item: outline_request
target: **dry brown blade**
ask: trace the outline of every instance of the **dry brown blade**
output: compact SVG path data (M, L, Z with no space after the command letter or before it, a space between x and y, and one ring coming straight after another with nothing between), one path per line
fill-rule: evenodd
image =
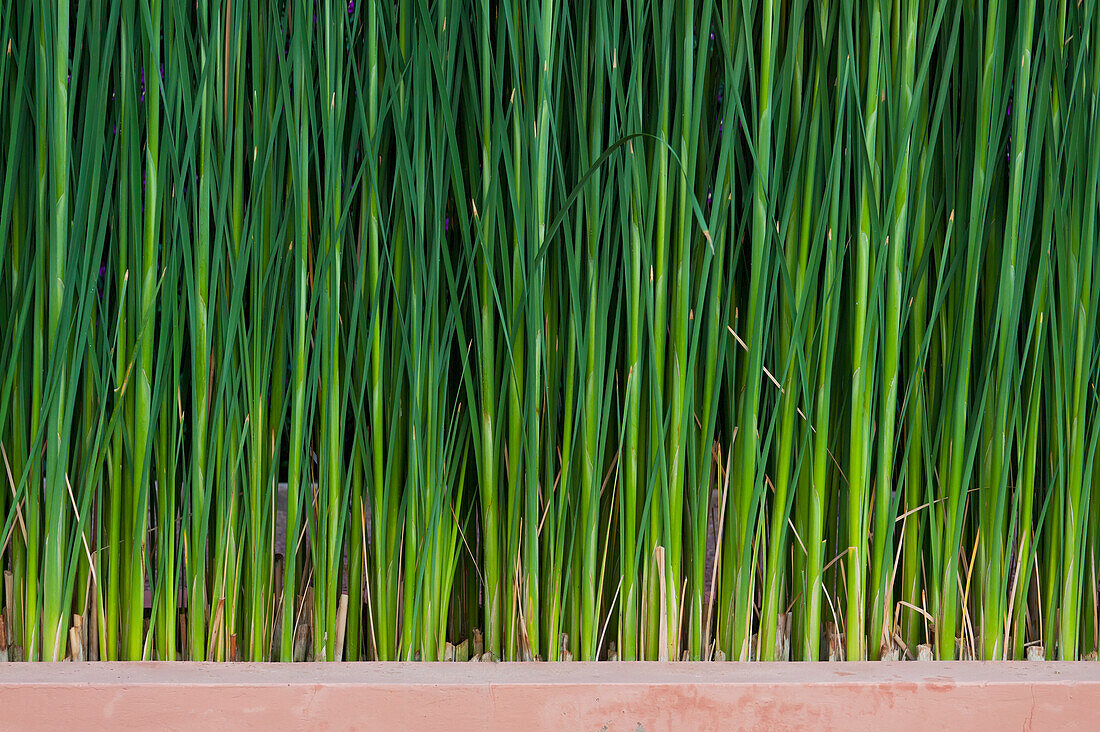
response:
M373 650L374 659L378 661L378 651L377 640L375 630L375 620L373 612L373 608L371 586L371 582L369 578L365 578L364 584L366 589L367 614L371 645ZM362 546L363 564L364 568L368 566L367 551L367 542L365 540ZM361 520L363 528L363 536L366 537L365 510L361 512ZM461 527L459 529L461 535Z
M762 364L761 367L762 371L773 384L781 393L785 393L781 385L767 367ZM746 353L750 350L747 345L730 325L727 324L727 329ZM805 417L803 414L803 418L805 421ZM798 411L801 415L801 410Z
M963 614L964 627L963 628L964 636L969 633L971 644L971 650L973 657L976 657L974 642L974 633L972 621L969 610L969 594L974 563L979 543L975 542L969 561L966 566L966 576L965 589L961 584L961 578L959 578L960 588L962 591L963 596L961 605ZM965 554L963 558L965 561Z
M600 567L600 573L597 586L599 589L597 593L597 608L602 606L603 591L611 528L615 521L610 519L607 523L603 553L604 558ZM613 468L609 468L605 483L610 478ZM614 458L613 466L618 464L618 452ZM601 495L604 490L601 486ZM617 470L615 470L616 475L617 477ZM597 654L599 646L597 646ZM610 610L608 614L610 617Z
M14 577L13 572L9 570L4 570L2 576L4 581L3 596L5 601L3 615L10 630L11 630L12 620L11 616L14 605L13 597L14 589ZM1 642L10 643L9 639L5 637Z
M84 547L89 566L91 580L98 584L98 580L95 574L95 565L86 536L82 531L81 536L82 543ZM78 523L81 519L80 515L71 486L67 471L64 477L69 497Z
M84 605L81 609L81 615L74 615L74 621L78 617L88 616L91 621L94 622L95 611L94 613L91 606L93 594L92 589L94 585L94 575L90 571L86 581L85 594L85 601ZM84 645L87 647L88 627L89 623L82 623Z
M601 483L599 496L602 498L604 492L613 474L618 474L619 456L622 449L617 449L615 453L612 455L610 463Z
M1094 612L1094 636L1100 638L1100 597L1098 597L1098 592L1092 592ZM1097 566L1096 549L1094 546L1092 549L1093 560L1091 564L1092 578L1092 587L1098 587Z
M336 621L336 630L335 647L334 651L335 661L339 662L343 660L343 648L346 630L346 625L349 597L347 593L342 593L339 597Z
M1014 574L1004 623L1003 633L1005 638L1004 653L1004 657L1007 658L1009 654L1009 643L1014 636L1014 631L1012 627L1012 618L1014 614L1016 595L1019 584L1020 578L1024 571L1020 565L1023 552L1023 542L1018 542L1019 545L1015 564L1016 570Z
M830 449L826 446L826 451L844 482L847 486L848 480L840 464ZM782 395L786 393L778 381L770 371L762 363L761 367L762 371L779 391ZM744 351L748 354L749 350L747 345L730 325L727 324L727 329ZM800 406L796 406L796 412L803 421L807 423L811 431L816 434L817 430L805 415Z
M283 555L276 553L273 558L272 565L273 618L270 641L267 646L270 660L280 660L280 642L282 631L282 621L283 611L285 604ZM180 614L181 628L184 621L184 614ZM181 629L180 637L187 637Z
M903 606L920 614L929 622L934 622L934 619L924 608L913 605L903 600L899 600L897 604Z
M551 501L547 500L544 503L544 509L540 518L537 533L541 534L546 517L547 517ZM561 470L559 466L559 469L553 480L551 487L551 494L555 493L561 477ZM540 480L539 491L540 498L542 497L541 488L541 482ZM558 451L559 462L560 464L561 456L560 447Z
M73 627L69 630L70 657L73 662L84 662L84 651L80 633L77 628Z
M789 529L796 540L804 555L808 554L806 547L790 517L788 517L787 521Z
M712 567L710 583L710 601L708 605L706 624L704 630L704 639L709 644L710 629L716 594L716 582L717 568L720 562L726 510L720 510L719 526L715 542L715 557ZM730 448L727 454L726 467L724 472L723 489L720 507L725 507L728 493L732 453L738 429L735 425L730 443Z
M2 455L8 480L9 485L15 505L18 522L23 534L25 542L27 534L21 508L21 504L17 499L16 490L7 454L2 441L0 441L0 455ZM8 536L4 537L4 541L0 545L0 555L7 547L11 532L9 531Z
M485 586L484 578L481 573L479 564L476 560L475 555L466 538L462 527L462 523L458 518L452 502L450 509L464 547L465 547L470 558L473 566L478 576L480 585ZM402 527L402 532L405 530Z
M1038 600L1036 604L1038 616L1039 642L1045 644L1046 639L1042 636L1044 627L1042 615L1043 608L1042 595L1042 583L1037 558L1035 555L1033 563L1035 576L1034 583Z
M925 503L901 514L895 519L895 523L901 521L911 514L918 512L935 504L945 501L947 497L942 497L930 502ZM975 492L979 490L979 487L967 489L967 494Z
M904 541L904 533L898 541L892 568L890 580L886 588L886 595L884 599L885 606L884 611L887 611L892 603L893 589L896 585L896 579L897 573L900 563L900 558ZM889 623L884 623L882 630L883 635L879 642L884 646L896 635L896 630L898 622L898 605L894 605L895 610L893 620L893 627L888 627Z
M781 614L777 626L777 630L775 652L776 659L782 661L789 661L791 649L791 636L793 617L789 611Z
M217 647L221 640L220 637L221 623L224 610L224 598L218 600L211 624L211 629L210 648L213 649Z
M925 640L929 640L933 637L932 632L935 627L935 619L925 614L924 619ZM928 600L926 591L922 589L921 594L921 600L923 605L928 606ZM922 561L922 569L923 567L923 559Z
M281 583L282 572L277 570L275 559L276 552L275 541L279 485L274 471L271 473L269 503L272 507L273 517L269 522L269 545L272 555L270 564L269 585L274 591L278 582ZM273 660L275 655L272 651L276 638L276 624L281 621L281 611L282 595L278 593L270 596L267 601L271 603L271 610L270 623L265 622L269 634L264 640L265 646L268 650L268 660ZM270 452L274 454L275 436L272 430L270 444Z
M606 636L606 632L612 616L612 614L609 609L597 644L597 648L602 647ZM618 600L621 591L622 581L621 575L609 608L613 608Z
M507 632L508 637L518 634L525 637L526 633L524 631L525 625L521 597L521 584L520 579L521 573L520 562L520 558L517 552L512 563L512 585L513 583L511 622L512 627ZM518 533L522 536L522 529L523 523L521 518L518 529ZM517 615L518 617L518 629L517 626Z
M538 533L542 534L542 525L547 521L547 516L550 512L550 501L542 501L542 514L539 518L539 524ZM558 491L558 481L561 480L561 469L559 468L557 476L554 476L553 482L550 485L550 491L551 495ZM542 499L542 482L539 480L539 498ZM561 449L558 452L558 459L561 460Z
M308 620L309 614L306 613L306 602L299 603L297 613L295 617L295 628L301 625L303 616ZM304 579L304 586L303 596L308 596L308 593L312 592L311 582L313 573L313 566L311 561L308 572ZM291 588L291 597L297 597L297 588Z
M654 561L657 566L660 597L659 602L659 644L658 661L669 661L668 641L666 585L664 563L664 548L658 544L654 550Z
M846 602L851 602L851 598L847 594L848 584L846 574L846 568L847 562L841 562L839 565L839 570L841 578L841 584L844 589L845 593ZM856 548L852 547L850 547L843 553L846 555L852 552ZM846 626L843 631L846 633Z
M785 607L784 613L790 613L804 594L800 591L792 597L790 602L786 608Z
M681 586L681 590L679 596L677 619L677 647L679 650L679 639L683 637L684 608L686 604L684 600L686 593L687 577L685 576ZM683 653L687 653L686 648Z
M839 554L834 557L831 561L822 568L821 572L824 574L834 564L854 550L854 547L848 547Z
M837 613L835 604L827 588L826 583L822 582L822 590L825 596L828 607L833 618L834 625L839 629L841 627L840 620Z
M758 583L763 584L764 562L760 559L763 552L764 532L769 524L763 510L758 517L758 527L753 540L753 550L751 562L750 580L750 612L746 614L746 638L750 643L754 635L758 638L759 634L752 634L751 629L751 618L754 611L758 617L763 607L756 601ZM759 662L759 642L756 646L757 651L755 660Z

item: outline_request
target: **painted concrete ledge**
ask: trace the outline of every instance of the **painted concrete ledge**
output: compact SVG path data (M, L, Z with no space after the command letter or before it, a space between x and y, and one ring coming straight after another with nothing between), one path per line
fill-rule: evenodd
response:
M829 728L849 730L938 729L1100 729L1100 663L1021 662L1017 663L937 662L811 664L797 663L603 663L279 664L119 663L0 664L0 727L7 729L286 729L484 729L651 730Z

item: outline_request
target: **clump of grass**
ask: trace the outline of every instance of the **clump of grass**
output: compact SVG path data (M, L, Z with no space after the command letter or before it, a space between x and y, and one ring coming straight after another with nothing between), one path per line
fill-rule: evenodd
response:
M1097 373L1100 258L1095 257L1100 176L1100 14L1093 3L920 0L594 1L439 0L191 3L160 0L4 2L0 6L0 272L0 606L8 658L71 659L732 659L909 658L929 644L940 658L1022 659L1037 644L1052 658L1082 659L1100 643Z

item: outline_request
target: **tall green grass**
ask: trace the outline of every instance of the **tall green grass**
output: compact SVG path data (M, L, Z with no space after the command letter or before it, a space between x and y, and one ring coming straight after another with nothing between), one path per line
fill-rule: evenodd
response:
M1048 658L1094 658L1100 642L1100 467L1098 190L1100 170L1100 11L1091 0L766 0L588 1L379 0L2 2L0 13L0 211L0 659L257 660L871 659L916 657L924 644L939 658L1022 659L1037 645Z

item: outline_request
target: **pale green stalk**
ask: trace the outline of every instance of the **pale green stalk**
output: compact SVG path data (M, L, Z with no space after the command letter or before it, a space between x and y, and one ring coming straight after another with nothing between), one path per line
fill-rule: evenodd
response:
M763 0L761 10L761 51L759 59L757 92L751 253L747 327L748 358L745 369L747 383L738 425L738 437L741 441L740 475L733 525L726 529L734 531L734 556L727 556L724 561L736 563L732 636L731 660L749 660L752 606L751 588L753 583L751 556L755 524L754 497L762 479L757 470L759 451L759 418L766 315L763 306L771 286L770 231L774 226L770 212L770 194L768 183L771 174L772 152L772 77L776 56L775 47L778 30L774 0Z
M874 492L873 547L871 551L869 653L872 658L878 659L893 647L892 609L893 605L893 584L895 504L893 500L899 370L901 358L901 334L903 275L908 237L912 135L913 128L909 118L913 103L915 66L917 61L917 28L918 2L911 0L900 7L895 2L895 21L901 27L895 32L899 70L895 88L899 98L896 115L898 158L893 186L893 222L886 246L884 322L882 327L883 357L880 391L881 406L877 477Z
M949 541L943 548L943 569L940 579L939 611L936 622L938 657L944 660L954 660L959 596L957 580L958 548L964 518L969 476L964 473L968 424L970 375L978 284L978 274L982 261L984 216L989 193L987 177L991 151L990 132L993 110L993 75L998 65L1000 50L997 30L1000 11L999 0L991 0L986 10L986 34L977 110L974 170L970 199L963 301L958 331L952 342L956 350L949 388L951 408L945 432L950 431L950 454L946 486L945 538Z
M294 260L294 340L291 352L293 373L291 379L292 396L287 481L287 501L285 533L283 595L280 654L283 661L292 660L297 613L299 517L303 476L303 458L308 456L306 433L307 409L305 399L307 385L306 367L308 355L307 333L312 329L307 321L308 297L307 293L310 213L309 195L310 127L305 95L310 62L311 32L308 23L312 6L305 0L299 0L294 7L291 19L293 60L293 108L290 115L291 178L293 182L295 235L290 239Z

